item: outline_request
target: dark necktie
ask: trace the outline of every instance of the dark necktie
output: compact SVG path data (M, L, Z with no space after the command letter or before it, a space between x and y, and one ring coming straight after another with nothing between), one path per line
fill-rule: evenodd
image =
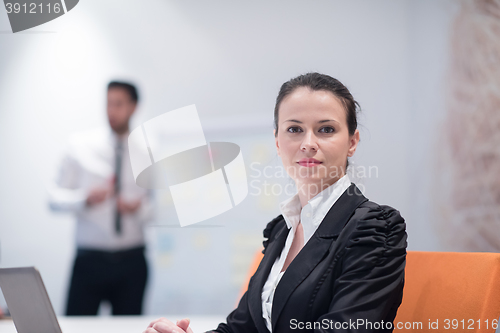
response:
M119 197L121 184L121 178L120 180L121 173L121 169L122 157L123 149L121 140L118 140L115 150L115 178L114 187L115 195L117 202ZM115 208L115 229L117 234L121 234L121 215L118 209L118 203Z

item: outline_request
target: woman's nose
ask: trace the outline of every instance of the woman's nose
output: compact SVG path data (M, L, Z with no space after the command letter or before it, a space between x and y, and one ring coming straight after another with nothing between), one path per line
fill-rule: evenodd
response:
M301 145L301 150L306 151L310 150L317 151L318 148L317 139L313 132L314 131L306 131L305 135L304 133L304 138Z

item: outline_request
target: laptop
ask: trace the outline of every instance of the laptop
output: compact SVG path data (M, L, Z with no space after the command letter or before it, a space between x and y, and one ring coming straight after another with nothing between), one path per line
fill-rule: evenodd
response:
M34 267L20 267L18 268L0 268L0 288L2 291L11 315L18 333L30 333L34 332L55 333L62 333L54 311L39 271Z

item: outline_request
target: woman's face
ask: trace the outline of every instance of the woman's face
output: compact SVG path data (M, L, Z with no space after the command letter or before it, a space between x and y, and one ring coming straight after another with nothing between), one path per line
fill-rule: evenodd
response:
M283 99L279 107L278 124L278 132L276 138L277 151L282 160L283 164L291 178L295 180L297 187L302 189L303 185L314 184L319 186L319 191L334 183L345 174L345 168L347 157L353 155L359 141L359 130L355 131L354 135L349 135L346 117L346 112L340 100L329 91L315 91L305 87L300 87Z

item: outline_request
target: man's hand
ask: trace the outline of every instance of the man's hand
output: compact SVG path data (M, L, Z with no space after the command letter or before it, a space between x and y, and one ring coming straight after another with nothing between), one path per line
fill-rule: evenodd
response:
M150 323L148 327L144 333L193 333L192 329L189 327L190 321L188 318L183 319L179 320L175 324L167 319L165 318L160 318Z
M86 205L88 206L92 206L96 204L98 204L102 202L112 195L112 189L108 188L104 188L100 187L101 188L94 188L88 193L86 201Z
M131 201L126 201L121 198L118 198L117 202L118 210L123 214L128 214L133 213L139 209L141 205L141 201L140 199Z

